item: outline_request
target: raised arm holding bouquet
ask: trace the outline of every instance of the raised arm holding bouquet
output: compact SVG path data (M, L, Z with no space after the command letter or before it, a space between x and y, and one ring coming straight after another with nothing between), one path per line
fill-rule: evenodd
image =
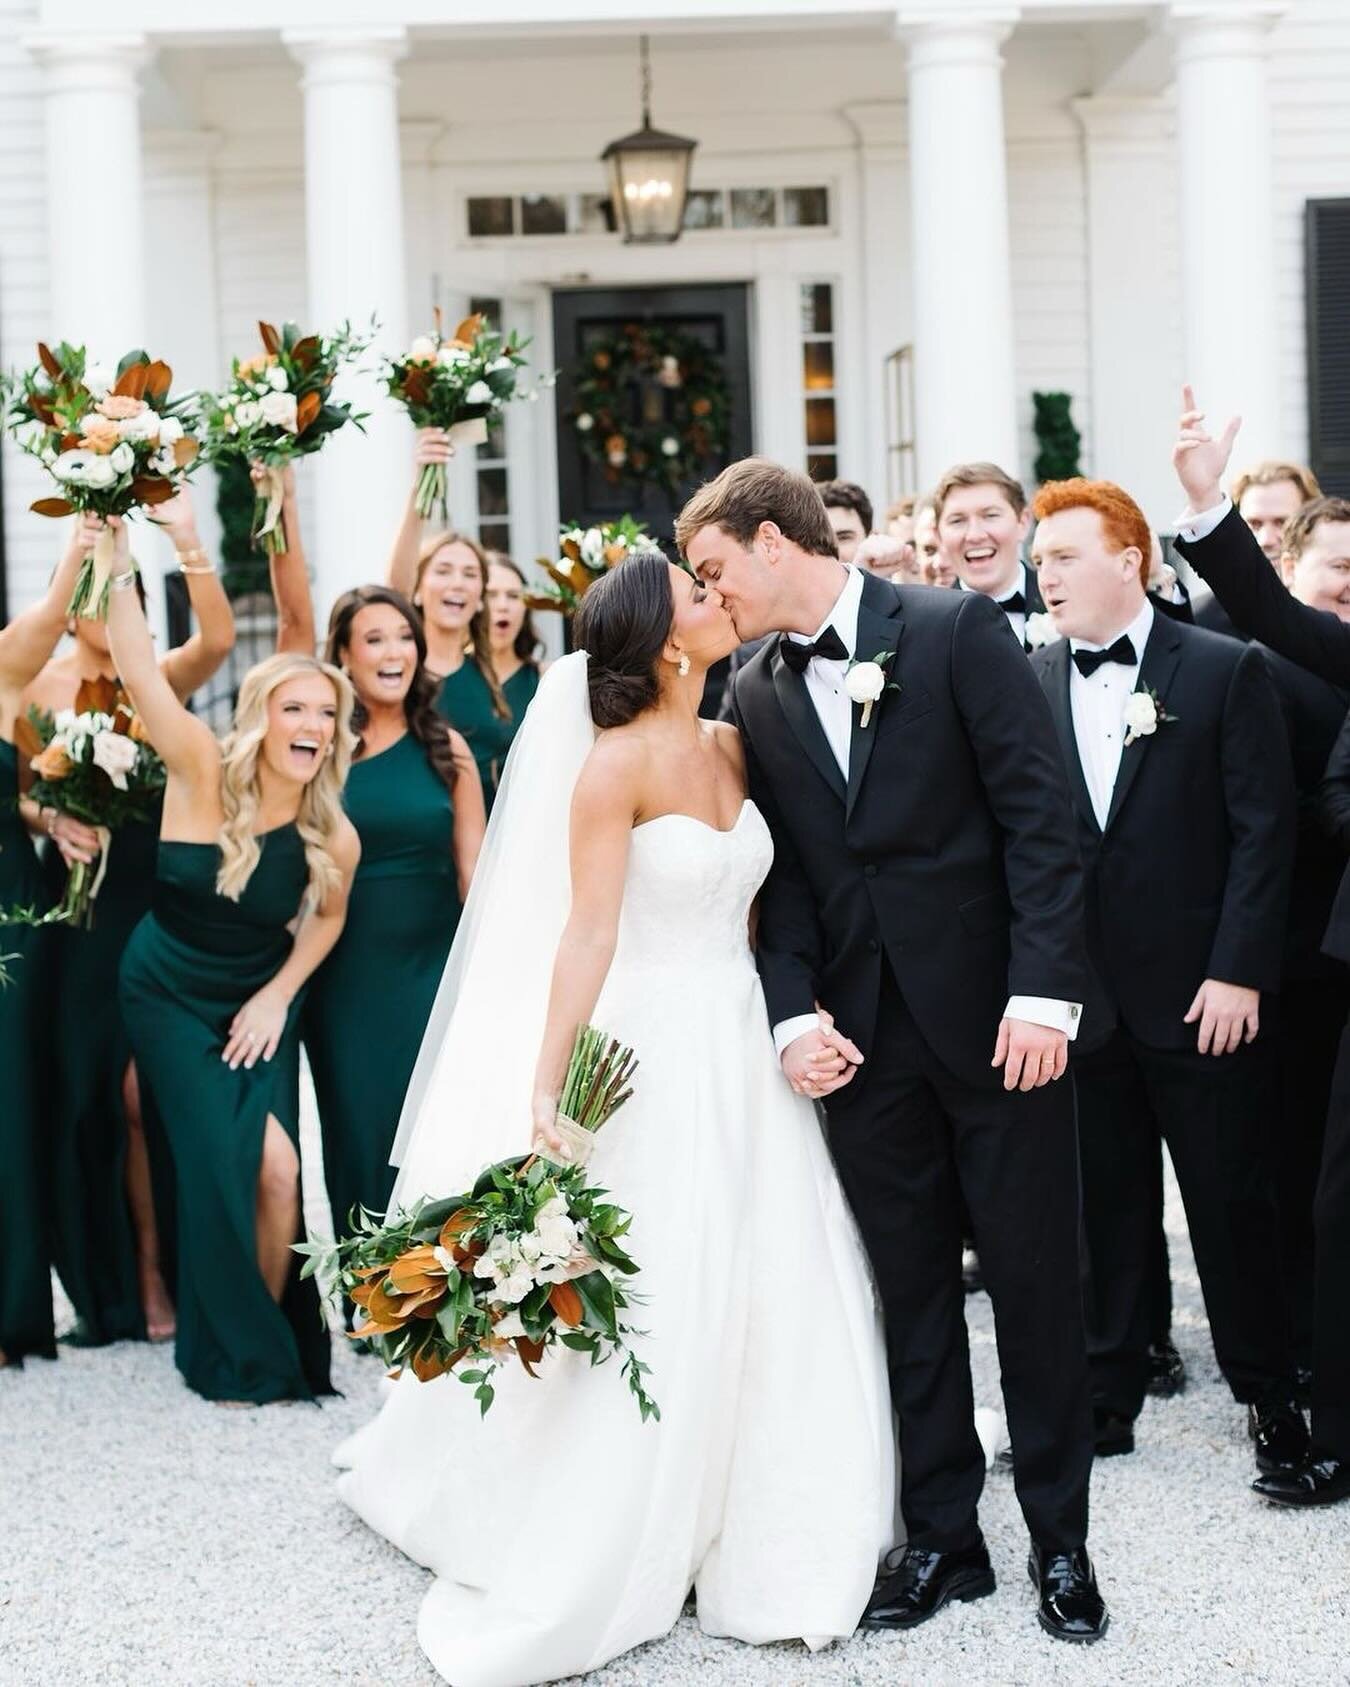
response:
M328 336L305 333L291 320L279 329L263 320L258 325L264 351L246 359L234 359L229 385L205 401L206 449L213 461L237 455L266 471L256 486L253 537L270 556L288 550L283 518L284 468L297 457L318 451L328 436L350 422L361 428L365 417L355 412L350 403L334 401L331 390L339 374L365 350L370 338L354 331L346 321Z
M139 349L127 352L114 371L89 363L85 349L62 341L55 350L38 342L39 365L5 379L5 422L21 449L41 462L59 484L61 494L36 500L31 509L50 518L85 511L107 519L166 502L180 489L198 453L191 397L171 398L172 369ZM80 571L69 606L72 614L104 619L113 554L112 534L105 527L96 537L92 554Z
M587 590L608 571L619 564L636 548L655 546L655 541L649 538L645 525L626 514L615 521L584 529L573 525L564 525L559 532L559 555L554 559L540 557L538 561L548 578L541 590L527 593L525 600L528 608L556 611L568 616L574 614Z

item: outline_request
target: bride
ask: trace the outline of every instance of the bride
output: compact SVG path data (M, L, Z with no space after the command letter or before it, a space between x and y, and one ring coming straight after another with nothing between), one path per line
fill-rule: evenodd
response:
M368 1524L436 1575L419 1610L418 1639L437 1670L457 1687L515 1687L586 1672L672 1628L692 1586L703 1631L756 1644L799 1637L814 1649L854 1631L894 1532L894 1446L882 1340L867 1265L809 1100L792 1095L776 1060L750 946L753 901L773 856L767 825L747 797L737 733L697 717L707 669L737 643L718 594L651 551L630 557L588 592L574 628L581 650L550 668L510 758L478 872L404 1108L396 1205L466 1186L486 1163L520 1151L532 1117L536 1144L556 1148L555 1106L576 1026L591 1020L638 1051L636 1096L597 1140L591 1172L635 1218L628 1242L641 1268L638 1351L662 1416L644 1424L614 1364L591 1369L584 1355L556 1348L537 1381L518 1369L498 1373L496 1404L481 1420L470 1389L453 1377L393 1384L378 1416L337 1450L341 1496Z

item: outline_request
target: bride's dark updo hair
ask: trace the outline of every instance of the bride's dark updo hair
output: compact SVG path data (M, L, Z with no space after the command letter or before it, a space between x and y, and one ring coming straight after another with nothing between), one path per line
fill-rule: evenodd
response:
M591 713L596 726L607 729L626 725L657 702L660 694L659 663L674 622L674 603L667 558L658 549L636 550L588 589L576 614L573 629L574 645L589 654L588 682Z

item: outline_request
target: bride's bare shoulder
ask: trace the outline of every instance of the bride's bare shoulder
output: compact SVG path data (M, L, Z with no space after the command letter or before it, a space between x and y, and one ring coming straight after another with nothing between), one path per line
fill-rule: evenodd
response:
M729 762L744 787L746 774L744 744L738 728L730 722L714 721L709 723L712 728L719 753Z
M619 808L635 811L651 765L651 748L644 734L632 731L629 727L620 727L601 732L587 757L577 782L574 806L589 810Z

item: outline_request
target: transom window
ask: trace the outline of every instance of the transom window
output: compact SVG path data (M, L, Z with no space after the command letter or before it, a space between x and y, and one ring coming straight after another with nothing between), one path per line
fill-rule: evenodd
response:
M682 228L688 233L729 230L829 228L831 220L830 189L826 185L693 188L688 192ZM470 196L466 202L466 227L470 239L492 239L615 232L612 209L608 195L591 192L562 193Z

